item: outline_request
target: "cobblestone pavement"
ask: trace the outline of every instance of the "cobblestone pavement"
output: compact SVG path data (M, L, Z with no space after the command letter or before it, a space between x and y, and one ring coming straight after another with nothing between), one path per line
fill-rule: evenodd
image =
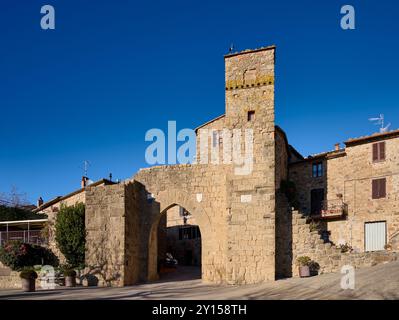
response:
M255 285L235 286L202 284L197 269L191 268L182 268L177 272L168 275L163 279L157 282L138 285L121 288L86 288L58 289L49 291L41 290L34 293L23 293L17 290L0 290L0 299L77 299L81 300L102 299L223 299L353 299L399 299L399 261L356 270L356 278L355 290L342 290L340 284L342 275L339 273L322 275L305 279L295 278Z

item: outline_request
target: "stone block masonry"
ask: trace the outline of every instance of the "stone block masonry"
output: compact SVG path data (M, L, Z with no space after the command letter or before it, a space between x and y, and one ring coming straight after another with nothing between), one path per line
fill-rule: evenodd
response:
M313 231L311 232L305 218L296 211L293 211L292 216L292 231L293 253L293 276L299 276L299 267L296 263L296 259L300 256L308 256L314 261L318 263L320 267L319 273L321 274L325 273L340 272L341 268L346 265L349 265L355 268L373 266L378 264L397 260L399 256L399 253L382 251L354 253L348 252L342 253L341 249L320 238L318 231Z
M164 237L160 234L167 210L175 206L181 206L191 213L200 229L202 245L202 278L205 283L251 284L298 275L296 260L299 255L309 256L319 264L321 273L339 271L344 263L359 267L396 259L396 254L383 252L371 253L344 254L331 243L325 243L317 232L311 232L303 214L309 215L312 210L312 189L325 190L319 206L341 199L347 204L349 218L325 222L327 231L331 231L331 240L338 244L341 237L358 250L364 248L363 226L366 222L383 220L387 222L387 235L393 248L399 244L398 183L399 162L397 157L399 130L386 141L387 161L378 163L371 162L371 143L349 142L346 148L320 154L305 159L289 144L286 135L275 123L274 91L275 75L275 46L225 55L225 114L197 128L229 132L250 130L253 135L253 162L250 171L239 175L236 164L213 164L205 161L211 155L201 153L197 146L196 165L158 166L142 169L129 180L117 185L92 187L86 193L87 258L88 273L97 274L101 285L123 285L158 279L159 259L165 251ZM292 211L280 188L281 182L288 180L295 183L300 211ZM387 195L385 199L371 199L371 179L386 177ZM315 177L312 173L313 165L324 168ZM223 150L223 135L218 135L219 150ZM238 144L243 152L247 147L243 138ZM374 143L381 136L369 140Z
M204 282L238 284L250 284L275 279L275 135L274 112L274 47L225 56L226 78L226 116L220 119L226 129L252 129L254 134L253 148L254 168L249 174L237 175L232 164L212 164L161 166L140 170L130 181L119 185L94 187L86 193L87 255L88 272L98 274L101 285L124 285L158 278L158 227L162 217L168 209L176 205L182 206L192 214L200 228L202 237L202 278ZM242 196L249 200L241 202ZM215 122L208 125L214 128Z

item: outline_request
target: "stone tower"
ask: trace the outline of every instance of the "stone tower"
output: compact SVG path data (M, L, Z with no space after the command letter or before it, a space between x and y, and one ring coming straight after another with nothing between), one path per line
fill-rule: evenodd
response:
M249 50L225 56L225 85L226 113L224 125L229 129L241 128L241 130L253 129L253 167L251 173L238 175L232 170L227 176L227 202L229 206L228 231L228 281L232 283L256 283L268 280L274 280L275 274L275 134L274 111L274 82L275 46L253 50Z
M229 143L234 147L240 146L240 153L245 166L238 164L232 153L233 163L225 161L223 153L223 163L202 162L203 156L199 156L200 163L168 166L158 166L142 169L130 180L118 185L92 188L87 193L86 219L87 223L86 264L101 267L96 273L113 285L129 285L140 281L155 280L158 275L158 243L164 240L158 235L158 227L162 217L173 206L180 205L193 215L201 231L202 253L202 281L215 283L249 284L275 280L275 168L274 73L275 46L254 50L250 50L225 56L226 80L225 84L226 102L226 113L198 128L223 132L222 139L218 139L216 145L223 145L223 152ZM241 140L234 139L236 131L241 132ZM98 239L103 239L104 245L98 246ZM248 132L251 143L247 144Z

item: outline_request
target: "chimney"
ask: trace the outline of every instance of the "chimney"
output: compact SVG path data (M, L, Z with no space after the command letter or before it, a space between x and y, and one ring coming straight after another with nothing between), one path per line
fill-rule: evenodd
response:
M42 206L44 202L42 198L43 197L39 197L37 201L37 207L38 207Z
M335 151L339 151L340 149L340 143L336 143L335 146Z
M86 187L87 185L88 178L86 176L82 176L81 185L81 187L82 189Z

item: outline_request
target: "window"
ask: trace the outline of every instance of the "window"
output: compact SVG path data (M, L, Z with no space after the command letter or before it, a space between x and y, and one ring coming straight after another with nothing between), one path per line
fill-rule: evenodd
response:
M190 214L188 212L185 208L179 206L179 215L180 217L184 217Z
M179 240L196 239L201 237L200 231L198 226L192 226L188 227L183 227L179 229Z
M372 158L373 162L376 162L385 161L385 142L381 142L377 143L374 143L373 146Z
M317 163L314 163L312 167L312 177L322 177L323 175L323 163L321 162Z
M255 119L255 111L248 111L248 121L254 121Z
M383 179L378 179L372 180L372 199L376 199L385 198L386 196L386 178L381 178Z

